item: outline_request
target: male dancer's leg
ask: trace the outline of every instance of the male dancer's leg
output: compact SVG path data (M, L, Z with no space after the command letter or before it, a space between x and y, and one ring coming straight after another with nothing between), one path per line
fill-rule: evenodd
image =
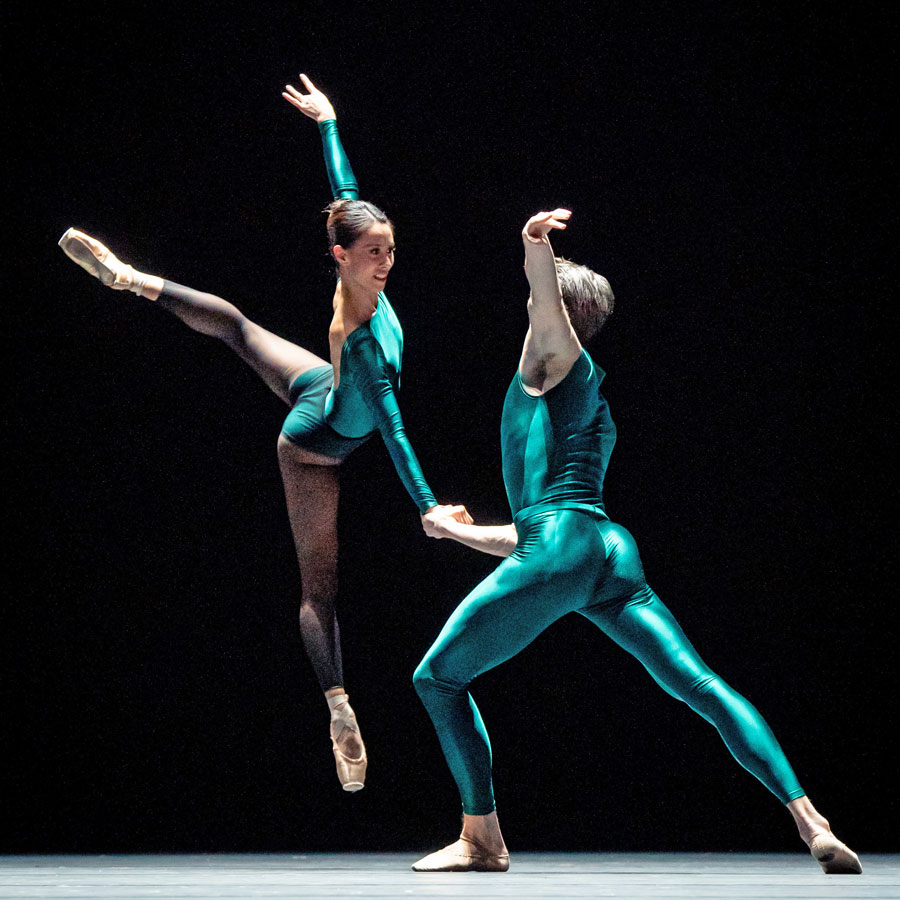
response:
M834 835L827 820L816 810L803 790L774 735L755 707L726 684L705 665L670 612L643 580L643 573L637 548L631 535L623 528L613 523L603 523L596 526L603 536L609 569L599 581L596 602L578 611L594 622L617 643L637 658L667 693L683 701L716 727L733 756L785 804L793 817L801 838L827 874L860 874L862 869L857 855ZM633 589L629 595L619 589L631 581Z
M469 594L451 616L414 674L414 684L432 719L446 759L461 794L464 814L485 815L495 810L491 778L491 753L488 735L477 707L466 688L476 676L515 656L554 621L579 604L577 598L585 598L584 586L567 562L568 539L574 531L570 517L587 517L569 511L547 513L519 525L519 543L515 552Z
M599 584L600 600L580 612L641 662L661 687L674 697L681 700L716 727L734 758L784 803L803 796L804 792L773 733L756 708L709 669L688 639L667 607L645 583L636 544L628 532L616 523L606 522L598 526L604 536L612 572L621 586L630 582L636 588L628 595L610 599L610 577Z

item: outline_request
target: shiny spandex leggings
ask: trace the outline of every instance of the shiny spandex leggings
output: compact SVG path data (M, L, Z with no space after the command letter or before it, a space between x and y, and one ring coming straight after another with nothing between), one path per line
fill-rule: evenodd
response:
M646 584L637 546L627 530L597 514L571 509L553 509L517 518L518 543L515 551L458 606L415 672L414 683L434 723L444 754L459 788L465 814L484 815L495 809L491 777L491 752L487 732L467 686L475 677L517 654L553 622L570 611L579 612L640 661L663 689L685 703L716 727L734 757L784 803L805 795L771 730L755 708L706 666L668 609Z

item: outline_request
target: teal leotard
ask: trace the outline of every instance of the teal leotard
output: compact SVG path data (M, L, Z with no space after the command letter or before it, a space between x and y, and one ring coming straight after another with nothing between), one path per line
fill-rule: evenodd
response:
M501 427L504 478L518 536L516 548L455 610L414 674L414 682L436 728L446 758L459 789L465 814L482 815L494 810L490 744L481 716L466 688L475 677L517 654L552 623L569 611L577 611L638 659L666 692L685 702L717 728L733 756L785 803L804 794L775 737L755 708L707 668L665 605L647 585L635 541L625 529L607 519L602 500L603 479L615 439L615 427L599 386L604 374L583 350L564 381L537 398L526 392L518 372L507 391Z
M347 336L341 351L340 385L335 389L332 365L323 365L304 372L293 381L289 390L292 408L283 425L282 435L304 449L342 460L377 431L381 433L401 480L421 512L437 504L425 479L415 454L406 436L395 392L399 383L403 344L403 332L395 313L384 294L379 292L377 309L371 319ZM328 176L335 199L358 199L359 193L356 180L340 141L335 120L328 120L319 124Z

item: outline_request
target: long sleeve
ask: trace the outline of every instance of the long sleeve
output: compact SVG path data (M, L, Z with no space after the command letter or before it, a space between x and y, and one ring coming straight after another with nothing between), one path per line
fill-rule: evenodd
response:
M347 367L342 360L342 380L349 371L354 384L369 410L389 452L398 475L421 513L438 504L424 476L414 451L407 438L393 386L388 376L387 363L378 343L367 328L360 328L353 332L345 345L343 358L348 362Z
M359 199L359 191L357 182L339 137L336 120L331 119L317 123L322 138L324 158L327 172L334 199L348 199L355 200Z

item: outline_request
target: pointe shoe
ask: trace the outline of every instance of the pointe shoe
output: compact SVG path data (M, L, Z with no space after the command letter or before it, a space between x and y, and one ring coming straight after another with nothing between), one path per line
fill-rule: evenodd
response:
M367 764L367 757L353 710L345 700L333 709L330 728L337 773L340 782L344 791L355 792L364 787ZM359 742L361 752L358 757L351 757L344 753L340 746L348 733L355 734Z
M58 243L67 256L107 286L120 290L134 290L137 286L135 280L135 271L132 266L122 263L105 245L86 234L70 227L62 236Z
M498 854L493 853L471 839L461 837L458 841L424 857L412 865L412 870L421 873L478 871L483 872L506 872L509 867L509 853Z
M862 868L858 856L848 847L836 838L831 832L818 835L811 840L809 847L811 853L823 869L826 874L862 874Z

